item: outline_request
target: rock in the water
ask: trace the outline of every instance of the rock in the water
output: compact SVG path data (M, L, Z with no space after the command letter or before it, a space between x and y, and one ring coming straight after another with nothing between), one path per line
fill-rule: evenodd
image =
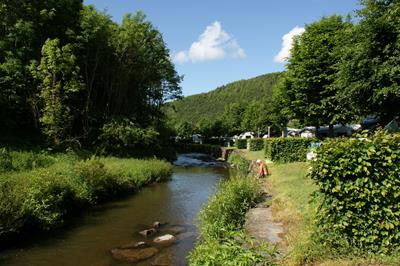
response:
M115 249L111 250L112 255L114 259L121 261L129 262L132 263L136 262L150 258L160 251L157 248L153 247L147 247L149 248L137 249Z
M131 242L127 244L121 246L120 249L126 249L141 248L147 246L147 243L142 241L140 242Z
M177 240L176 237L170 234L166 234L166 235L161 236L154 239L153 242L156 244L164 246L168 246L173 244Z
M154 266L172 266L172 255L170 254L159 254L152 260L151 265Z
M144 236L148 236L157 232L158 231L154 228L150 228L152 229L147 229L139 232L139 234L143 235Z
M153 223L153 228L157 228L156 229L160 227L162 224L158 221L157 221Z

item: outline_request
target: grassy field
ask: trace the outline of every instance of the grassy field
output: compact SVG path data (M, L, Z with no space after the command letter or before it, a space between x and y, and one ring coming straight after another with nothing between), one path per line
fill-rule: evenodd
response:
M168 179L172 172L172 166L167 162L153 159L149 160L127 159L108 157L94 157L83 159L74 153L60 154L50 154L43 152L10 152L3 149L0 153L0 238L16 234L20 232L33 229L48 230L62 225L65 218L78 210L123 195L135 192L141 187L147 184Z

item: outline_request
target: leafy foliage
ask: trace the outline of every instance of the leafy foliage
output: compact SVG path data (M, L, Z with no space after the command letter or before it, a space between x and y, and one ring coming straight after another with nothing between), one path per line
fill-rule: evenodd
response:
M333 84L337 74L337 66L340 62L341 56L340 50L343 44L344 32L353 24L343 22L341 17L337 16L325 17L318 21L306 26L306 30L304 34L296 38L291 53L282 84L283 89L286 97L286 107L291 113L293 118L299 119L303 124L312 125L334 124L340 122L346 122L349 120L345 116L346 108L337 108L338 104L336 97L337 92Z
M362 0L363 9L359 10L360 21L347 36L347 43L342 52L342 61L340 65L337 85L340 89L340 98L343 103L342 105L352 109L355 114L360 116L374 114L380 115L384 121L390 121L395 116L400 114L398 106L400 105L400 82L398 78L400 71L400 21L394 18L400 17L400 2L393 0L384 1L376 0Z
M31 65L33 77L39 82L39 98L44 106L40 115L40 121L43 125L43 131L55 146L59 145L67 140L69 131L72 126L73 120L73 116L71 112L74 106L67 103L83 89L83 84L79 76L79 67L76 66L76 57L74 56L72 46L69 44L63 47L59 47L60 43L58 39L47 40L43 46L42 51L42 58L39 66Z
M124 119L114 119L107 123L102 127L100 137L99 135L100 148L100 152L104 154L110 154L121 155L134 154L145 149L156 149L159 144L158 138L159 134L154 128L142 128L136 123L126 118Z
M319 188L319 193L323 198L323 203L318 214L318 223L319 231L322 241L333 247L345 249L352 247L364 250L387 252L397 248L400 243L399 223L400 219L399 189L400 171L400 136L386 134L380 132L369 138L347 139L331 139L323 143L318 152L317 160L313 163L310 177L315 180Z

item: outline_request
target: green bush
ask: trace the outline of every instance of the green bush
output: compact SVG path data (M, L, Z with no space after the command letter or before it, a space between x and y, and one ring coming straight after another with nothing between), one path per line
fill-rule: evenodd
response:
M244 234L243 227L247 210L254 205L259 194L259 184L252 178L233 178L221 184L217 193L209 199L208 204L200 211L199 218L199 227L200 239L195 248L189 253L189 265L255 265L266 260L265 253L274 254L265 246L257 247L253 245L252 241Z
M312 138L272 138L267 140L266 140L264 149L266 158L270 159L275 162L283 163L303 161L306 161L306 155L308 150L311 143L317 141L316 139Z
M388 251L399 247L400 243L400 136L386 135L379 131L377 134L369 138L349 139L329 139L319 148L316 161L312 165L311 178L315 180L319 187L319 194L324 200L318 215L318 234L325 243L334 247L347 249L352 246L365 251Z
M247 149L247 139L236 139L235 142L235 147L237 147L239 149Z
M159 133L153 127L143 128L139 125L131 120L126 118L122 119L113 119L103 125L101 129L101 133L98 139L99 143L99 153L102 154L123 155L121 156L130 155L139 155L146 154L150 148L154 150L159 148L160 145L159 140Z
M259 151L264 149L264 143L265 143L264 139L260 138L254 138L256 139L252 139L248 140L250 141L250 151Z

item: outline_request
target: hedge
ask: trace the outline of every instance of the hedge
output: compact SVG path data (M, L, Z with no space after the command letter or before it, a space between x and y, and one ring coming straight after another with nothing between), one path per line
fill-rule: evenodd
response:
M315 180L319 187L319 193L323 198L323 203L317 217L318 233L325 243L335 247L355 247L362 250L375 251L387 251L399 248L400 244L400 136L389 135L379 132L370 138L348 139L329 139L319 148L317 158L313 163L310 177Z
M239 149L247 149L247 139L236 139L235 142L235 146Z
M264 143L265 143L264 139L260 138L253 138L255 139L250 139L250 151L259 151L264 149Z
M306 155L309 147L312 142L316 142L318 140L314 138L273 138L265 140L264 153L265 151L265 157L275 162L285 163L290 162L306 161Z

